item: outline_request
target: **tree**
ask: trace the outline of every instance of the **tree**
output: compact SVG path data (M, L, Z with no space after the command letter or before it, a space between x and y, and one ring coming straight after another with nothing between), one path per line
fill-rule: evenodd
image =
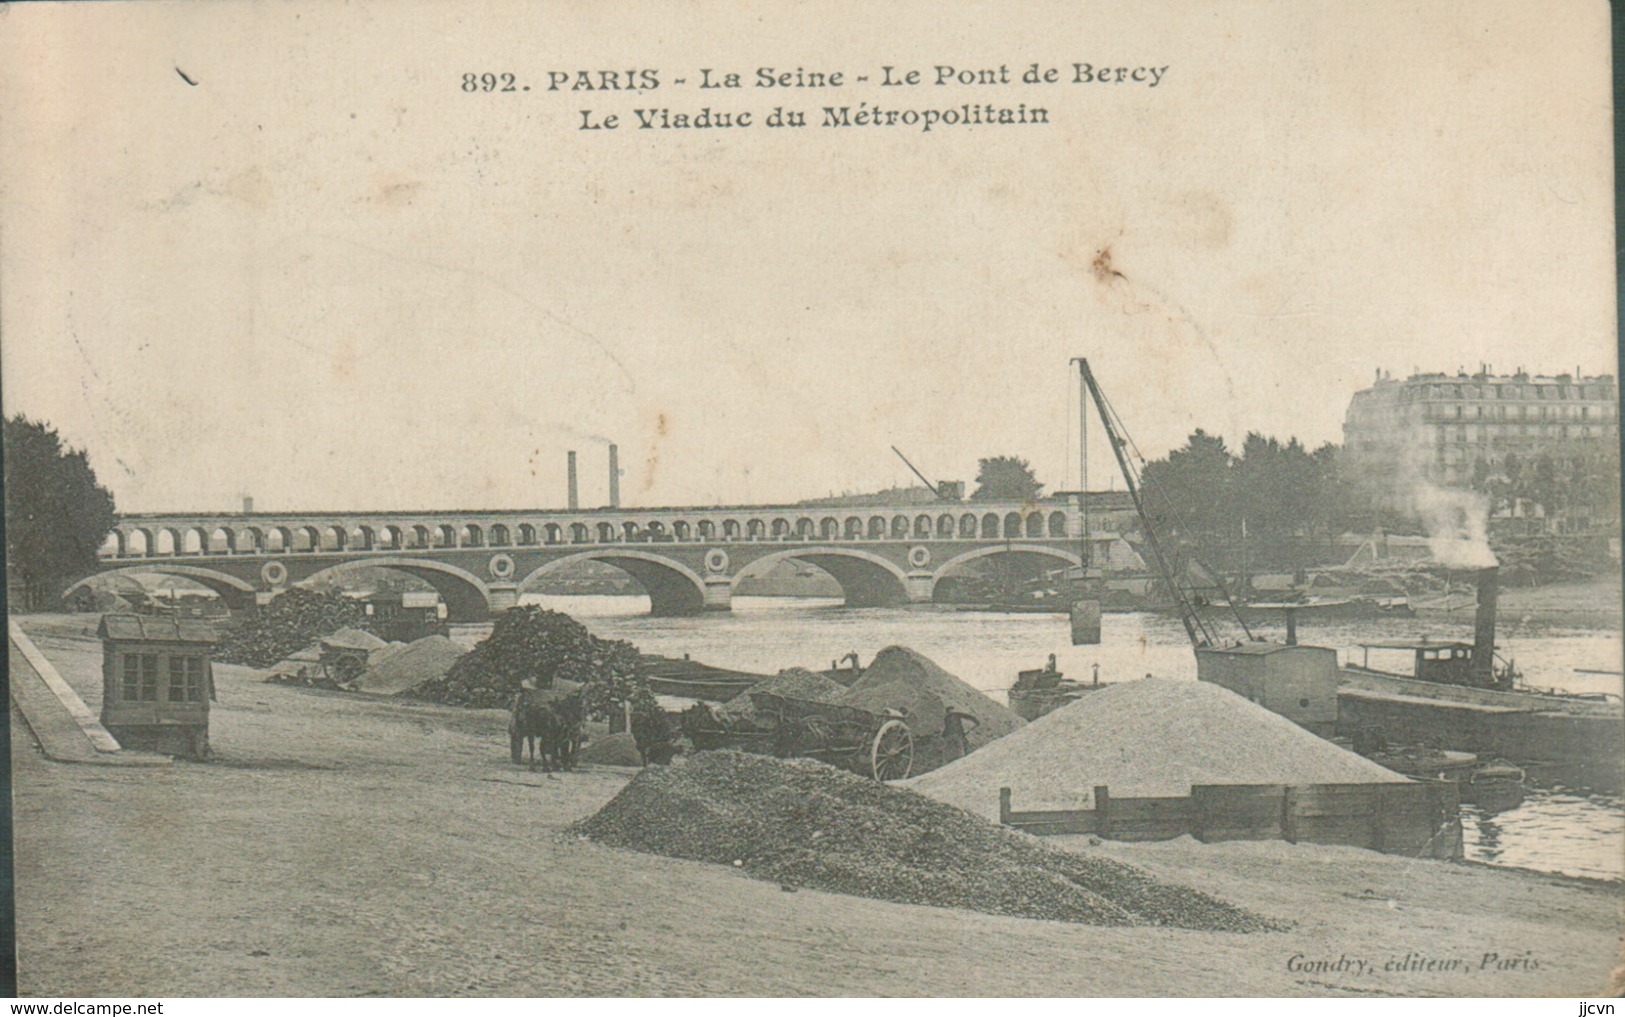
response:
M998 456L979 460L977 487L971 497L972 501L1014 501L1027 503L1037 501L1042 495L1044 485L1038 481L1028 461L1014 456Z
M1247 434L1239 456L1229 451L1222 438L1197 429L1184 446L1147 465L1143 472L1146 511L1159 537L1166 538L1165 548L1176 555L1181 542L1193 545L1200 559L1237 568L1245 561L1252 565L1300 569L1311 562L1315 538L1330 534L1349 520L1351 497L1337 471L1336 446L1328 444L1311 453L1295 438L1285 442L1257 433Z
M3 429L6 551L8 580L12 602L30 610L53 603L70 583L95 569L99 548L117 521L113 495L99 484L84 450L66 448L56 431L43 423L32 421L19 414L5 420Z
M1170 453L1166 459L1148 463L1143 471L1144 502L1148 516L1159 537L1192 538L1215 546L1225 539L1238 517L1234 505L1233 474L1236 461L1221 438L1199 429L1189 436L1185 446Z

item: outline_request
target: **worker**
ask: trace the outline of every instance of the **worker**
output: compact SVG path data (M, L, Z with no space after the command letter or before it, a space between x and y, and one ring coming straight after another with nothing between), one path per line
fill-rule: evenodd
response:
M968 733L978 727L980 722L974 715L950 708L946 710L943 730L944 762L964 757L969 752ZM965 725L968 720L970 726L968 730Z

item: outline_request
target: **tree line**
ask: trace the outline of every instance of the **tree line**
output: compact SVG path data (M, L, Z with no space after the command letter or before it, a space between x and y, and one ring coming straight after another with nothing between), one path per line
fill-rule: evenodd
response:
M1347 529L1359 509L1338 469L1338 447L1328 442L1310 452L1296 437L1284 441L1255 432L1247 434L1238 453L1229 448L1223 438L1199 429L1166 457L1147 463L1142 472L1143 504L1158 537L1195 547L1211 563L1228 568L1244 567L1246 558L1274 567L1297 568L1310 564L1314 546Z

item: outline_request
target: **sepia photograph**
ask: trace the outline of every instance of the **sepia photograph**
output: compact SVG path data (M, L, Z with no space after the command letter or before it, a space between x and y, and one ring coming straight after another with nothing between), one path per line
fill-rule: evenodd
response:
M1625 683L1610 5L1599 0L824 3L156 0L0 4L0 315L15 992L35 999L592 997L1569 997L1585 1009L1625 992Z

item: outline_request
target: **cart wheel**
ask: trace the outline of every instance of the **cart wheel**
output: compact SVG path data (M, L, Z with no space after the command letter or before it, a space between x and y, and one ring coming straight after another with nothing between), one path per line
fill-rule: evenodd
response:
M911 773L913 757L913 742L911 732L905 723L894 719L886 722L879 728L874 738L871 751L872 774L877 781L904 780Z

